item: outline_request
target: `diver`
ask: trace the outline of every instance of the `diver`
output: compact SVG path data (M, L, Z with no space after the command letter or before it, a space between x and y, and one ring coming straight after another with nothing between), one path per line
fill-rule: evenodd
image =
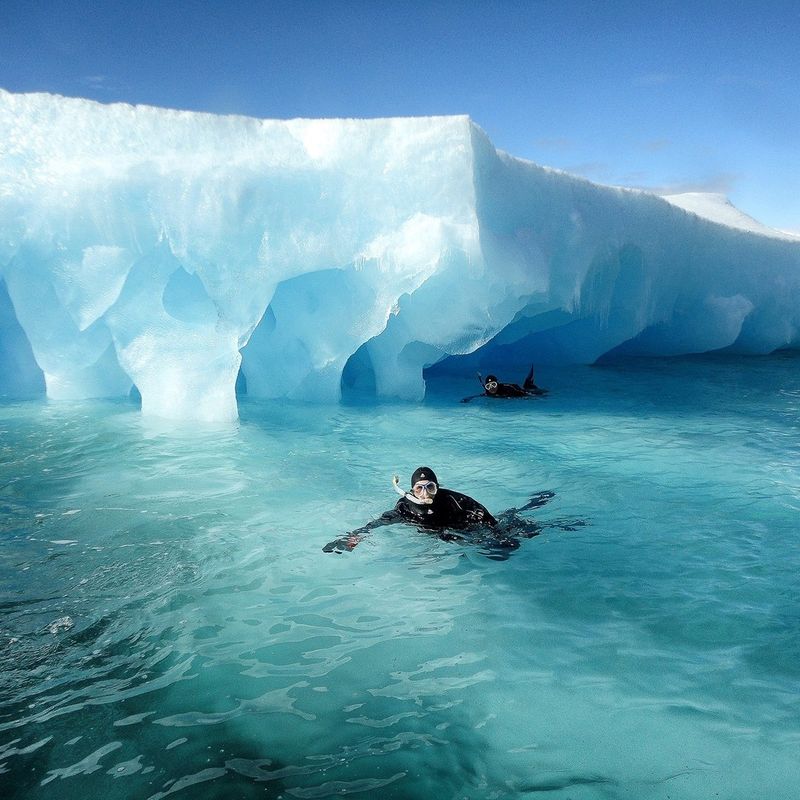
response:
M478 372L478 377L484 389L484 393L463 398L460 402L468 402L477 397L485 396L499 398L510 398L540 396L547 394L549 390L538 387L534 381L534 369L532 365L521 387L518 383L500 383L496 376L491 374L484 380Z
M408 522L426 529L463 529L474 524L493 526L498 522L484 506L469 496L441 487L433 470L428 467L419 467L411 475L411 491L405 491L399 487L399 478L396 474L392 480L395 489L401 496L394 508L363 526L350 532L345 536L329 543L322 549L326 552L352 550L362 539L365 534L376 528L401 522Z
M532 521L516 517L517 512L541 506L554 496L552 492L543 492L533 497L521 509L510 509L496 518L481 503L466 495L440 486L436 474L428 467L419 467L411 474L411 491L405 491L399 487L399 477L395 475L392 480L395 489L401 496L393 509L385 512L375 519L324 546L323 552L352 551L368 532L376 528L399 523L408 523L437 534L443 541L459 541L486 546L492 549L515 549L519 547L518 536L529 538L541 532L541 527Z

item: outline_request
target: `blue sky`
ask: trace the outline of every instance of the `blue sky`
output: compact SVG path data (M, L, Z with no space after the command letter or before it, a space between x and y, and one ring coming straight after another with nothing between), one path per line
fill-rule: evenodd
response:
M174 1L0 0L0 87L16 92L44 91L99 100L275 118L469 114L501 149L544 165L558 167L602 183L664 190L724 192L743 211L774 227L800 231L800 6L796 0L669 2L504 0L420 2L392 0Z

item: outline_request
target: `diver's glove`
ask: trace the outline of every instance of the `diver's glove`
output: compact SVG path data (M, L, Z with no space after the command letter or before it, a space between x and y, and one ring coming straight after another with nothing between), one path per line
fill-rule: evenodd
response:
M329 553L334 552L338 554L345 552L351 552L363 538L355 534L348 534L348 535L330 542L323 547L323 552Z

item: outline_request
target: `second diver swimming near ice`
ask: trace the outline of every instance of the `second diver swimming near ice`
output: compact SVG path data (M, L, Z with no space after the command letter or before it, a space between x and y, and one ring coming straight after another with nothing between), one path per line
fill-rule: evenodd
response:
M541 532L542 528L531 520L520 517L516 513L542 506L555 495L551 492L542 492L530 498L523 507L510 509L495 517L479 502L465 494L441 487L434 471L428 467L419 467L412 474L410 492L400 489L398 475L393 478L394 489L401 495L394 508L375 519L324 546L324 552L340 552L353 550L367 533L377 528L400 523L408 523L435 534L444 541L461 541L487 547L493 551L519 548L519 538L530 538Z
M501 383L496 376L491 374L487 376L485 380L478 374L479 379L484 389L483 393L463 398L461 402L468 402L478 397L509 398L530 397L546 395L549 390L538 387L534 381L534 370L532 365L522 385L514 383Z

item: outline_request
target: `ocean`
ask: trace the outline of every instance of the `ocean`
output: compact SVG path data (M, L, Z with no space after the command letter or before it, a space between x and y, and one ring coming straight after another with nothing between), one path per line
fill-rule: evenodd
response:
M432 377L423 404L352 402L334 406L242 400L235 425L181 424L144 418L132 402L3 402L0 413L0 794L6 800L50 798L334 798L515 800L543 796L549 800L792 799L800 795L800 354L780 353L767 357L704 356L537 370L537 382L551 391L543 399L458 401L480 389L475 379ZM373 530L352 552L323 553L322 546L394 506L393 474L405 485L420 464L434 468L442 485L471 495L497 514L546 491L550 501L521 515L537 524L535 533L508 550L472 540L446 541L410 526L389 526ZM500 379L522 382L528 365Z

